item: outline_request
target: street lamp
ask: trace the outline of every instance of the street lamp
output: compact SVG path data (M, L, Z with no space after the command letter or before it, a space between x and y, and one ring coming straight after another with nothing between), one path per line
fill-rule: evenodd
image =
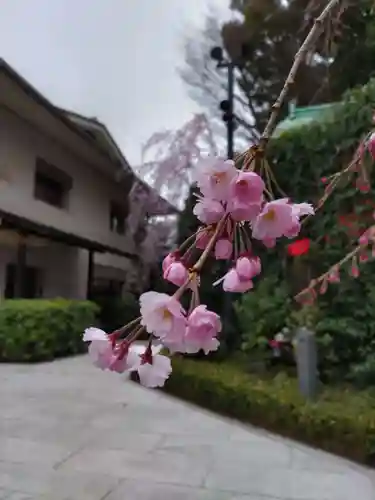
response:
M234 153L234 132L235 128L234 113L234 63L230 60L225 59L222 48L218 46L212 49L210 54L212 59L216 61L218 69L223 68L227 68L227 99L220 102L220 108L223 113L222 119L226 123L227 133L227 155L228 159L233 159ZM223 333L227 336L230 331L230 327L232 316L232 301L231 294L228 293L224 293L223 311L224 329Z
M223 112L223 120L226 124L227 132L227 155L228 159L233 159L234 153L234 135L235 125L233 107L234 109L234 69L235 65L232 61L225 59L222 48L218 46L212 49L210 55L213 60L217 61L217 68L227 68L227 99L220 102L220 108Z

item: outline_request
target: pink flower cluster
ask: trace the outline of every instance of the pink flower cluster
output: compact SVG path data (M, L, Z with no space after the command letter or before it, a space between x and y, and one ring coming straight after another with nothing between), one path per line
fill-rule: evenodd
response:
M94 327L85 330L84 341L90 342L89 353L97 367L121 373L137 372L141 383L149 387L162 386L172 371L170 359L159 352L163 348L172 353L197 353L202 350L207 354L218 349L219 343L218 336L222 328L220 317L199 301L200 270L205 258L211 254L217 259L225 259L231 262L230 270L215 284L222 282L223 290L229 292L245 292L253 288L253 279L261 273L261 259L253 253L252 240L259 240L267 247L273 247L280 237L295 238L301 229L301 216L314 214L312 206L306 203L294 204L285 198L271 201L266 200L266 187L261 177L253 172L238 171L233 161L209 157L197 167L195 179L201 192L193 211L202 224L195 236L195 241L186 249L191 237L176 251L168 255L162 263L163 278L179 288L173 296L153 291L144 292L140 298L140 318L110 335ZM150 335L148 346L137 352L134 342L144 330ZM191 294L189 310L185 310L180 301L181 296L186 292ZM203 250L199 266L193 259L197 249ZM128 328L131 332L124 338L120 338Z
M160 345L155 351L150 344L142 353L138 353L135 346L130 344L125 340L116 342L116 332L110 335L97 328L91 327L85 330L83 340L90 343L89 348L89 354L94 364L100 369L114 371L118 373L133 372L137 372L141 383L146 386L152 388L164 385L166 379L172 371L170 358L159 354L161 347Z
M140 354L135 351L135 346L126 340L118 340L117 331L109 335L97 328L87 328L82 339L90 343L89 353L95 365L104 370L106 369L120 373L129 372L137 372L141 383L148 387L155 387L162 386L171 373L171 363L169 357L159 354L162 347L168 348L171 353L196 353L202 350L206 353L217 350L219 343L217 336L221 330L221 323L220 318L216 313L209 311L205 305L198 305L188 315L175 297L152 291L140 295L141 324L158 342L158 350L154 353L151 344Z
M252 254L251 239L259 240L268 248L274 247L277 239L282 237L293 238L299 234L301 227L300 217L314 214L314 208L309 203L293 204L286 198L269 201L265 200L265 183L257 173L237 170L233 161L216 158L207 158L198 165L195 172L195 179L201 192L193 211L203 225L196 235L196 248L204 251L213 235L217 224L225 217L226 222L215 243L213 254L216 259L233 260L233 265L226 275L216 283L223 282L223 291L234 292L245 292L253 288L253 278L261 273L260 259ZM163 261L163 278L180 287L188 277L187 260L176 253L170 255ZM235 246L236 234L242 251Z
M209 311L205 305L197 305L188 315L177 299L166 294L150 291L143 294L140 298L141 314L142 318L141 322L148 332L158 338L162 345L168 348L171 353L196 353L202 350L207 354L217 349L219 345L217 336L221 330L221 323L220 318L216 313Z

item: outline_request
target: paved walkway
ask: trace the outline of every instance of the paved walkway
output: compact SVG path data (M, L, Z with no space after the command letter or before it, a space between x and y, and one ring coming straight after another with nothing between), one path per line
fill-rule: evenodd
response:
M269 500L375 500L375 486L373 473L347 462L215 416L167 397L160 393L143 389L110 373L99 373L84 357L31 366L0 365L0 499L17 500Z

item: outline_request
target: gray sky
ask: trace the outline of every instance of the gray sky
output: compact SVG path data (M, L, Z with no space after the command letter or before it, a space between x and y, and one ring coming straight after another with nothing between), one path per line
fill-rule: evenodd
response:
M0 55L23 76L55 104L102 120L110 129L131 163L139 163L141 145L153 132L166 128L179 128L197 108L187 96L187 92L176 71L179 61L184 56L182 48L184 37L191 27L202 25L207 9L214 5L223 16L227 15L228 0L0 0Z

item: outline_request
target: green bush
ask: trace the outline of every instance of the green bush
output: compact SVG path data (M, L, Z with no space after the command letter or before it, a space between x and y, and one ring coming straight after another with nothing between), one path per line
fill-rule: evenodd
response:
M349 389L325 389L315 402L307 402L299 395L295 380L281 374L273 379L264 379L245 373L231 363L203 363L193 360L174 358L173 372L165 387L165 391L176 396L195 403L219 413L259 426L288 437L296 439L359 462L369 464L375 464L375 398L368 392L355 393Z
M84 329L95 324L95 316L98 311L98 306L88 301L73 301L61 299L51 300L20 300L5 300L0 303L0 361L15 362L26 362L51 360L58 357L77 354L85 351L85 346L82 339Z
M291 300L288 296L287 290L284 284L278 282L277 278L273 277L262 278L257 282L254 290L242 296L240 300L236 303L235 308L240 329L242 342L241 349L244 353L249 353L263 348L267 344L267 340L272 338L286 326L288 318L291 312Z

